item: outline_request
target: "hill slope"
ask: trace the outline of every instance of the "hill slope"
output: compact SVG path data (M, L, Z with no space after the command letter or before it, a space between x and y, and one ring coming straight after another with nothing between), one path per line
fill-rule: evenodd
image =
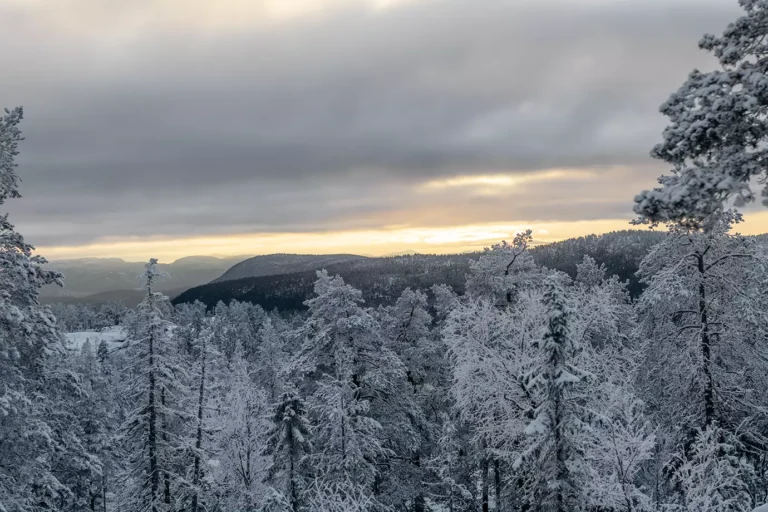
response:
M349 283L362 290L367 304L374 305L389 302L400 294L407 287L425 289L437 283L447 283L462 292L464 277L468 269L469 255L414 255L382 258L361 258L329 264L324 267L332 274L339 274ZM303 301L311 295L316 277L316 269L285 274L250 277L235 280L217 281L189 289L175 298L173 303L192 302L199 300L211 308L219 301L229 302L234 299L259 304L266 309L296 310L303 309Z
M439 283L450 284L458 293L463 293L464 283L470 260L479 257L480 253L448 255L411 255L383 258L355 258L345 261L333 262L325 266L329 273L341 275L345 280L362 291L367 304L374 305L392 302L406 287L425 289ZM531 252L537 264L566 272L573 277L584 255L589 254L599 263L605 264L610 275L617 274L621 280L629 280L630 293L637 297L642 287L634 275L640 262L650 248L662 238L664 233L629 230L599 235L592 235L534 247ZM189 289L175 298L174 303L201 301L211 308L219 301L228 302L235 300L257 303L266 309L297 310L304 308L303 303L312 293L315 270L306 270L281 274L254 276L237 279L219 280Z
M218 282L253 277L287 274L311 271L342 263L364 260L366 257L348 254L320 255L276 254L272 254L253 257L236 264L230 268L213 282Z

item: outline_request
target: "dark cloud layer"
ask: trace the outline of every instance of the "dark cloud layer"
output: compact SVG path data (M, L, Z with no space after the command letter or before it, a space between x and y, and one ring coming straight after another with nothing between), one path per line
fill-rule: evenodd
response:
M0 43L3 48L0 102L26 106L22 163L24 199L12 207L17 223L40 245L85 243L107 236L179 235L375 227L386 219L407 220L409 213L432 223L448 216L423 213L445 210L446 203L472 205L471 221L600 218L628 215L632 188L606 202L600 199L611 187L647 182L658 170L646 156L665 122L656 109L693 67L712 67L712 60L695 47L702 32L719 31L739 13L734 0L543 0L419 0L381 11L347 3L317 15L208 32L193 24L144 24L130 31L104 26L118 15L121 3L103 0L90 24L62 29L55 10L71 7L64 1L46 15L19 2L0 0ZM452 196L413 193L422 182L450 176L504 172L529 173L550 169L602 169L601 179L575 194L573 184L554 182L538 185L526 198L476 198L455 190ZM78 5L96 9L94 2L80 1ZM140 2L151 15L152 2Z

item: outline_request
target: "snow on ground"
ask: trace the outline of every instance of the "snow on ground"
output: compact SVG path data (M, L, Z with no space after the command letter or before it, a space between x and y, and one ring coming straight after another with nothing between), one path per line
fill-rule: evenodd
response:
M127 337L125 330L120 325L103 329L101 332L93 331L89 331L68 333L64 334L68 341L67 348L71 350L80 350L87 340L89 340L94 350L96 349L102 340L106 341L109 350L113 350L123 344Z
M753 512L768 512L768 503L766 504L761 506L753 510Z

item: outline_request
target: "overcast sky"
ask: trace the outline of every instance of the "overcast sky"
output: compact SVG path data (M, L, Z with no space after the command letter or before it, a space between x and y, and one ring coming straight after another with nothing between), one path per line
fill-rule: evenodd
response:
M489 240L516 226L535 225L546 239L626 226L634 194L650 186L665 167L647 157L666 123L657 108L694 67L712 69L715 61L696 47L703 32L719 32L740 14L736 0L206 0L0 0L0 104L25 106L21 168L23 198L9 205L14 221L29 240L54 256L122 255L130 259L154 252L169 256L190 252L249 253L288 249L323 252L381 241L369 251L380 253L410 245L419 250L431 236L456 247Z

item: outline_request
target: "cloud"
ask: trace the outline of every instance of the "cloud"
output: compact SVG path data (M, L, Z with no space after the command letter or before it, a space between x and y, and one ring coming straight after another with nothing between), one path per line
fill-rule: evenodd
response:
M40 245L81 244L111 237L208 235L234 233L370 229L395 224L514 221L629 217L631 197L662 170L646 156L665 123L656 108L695 66L710 67L713 61L695 47L703 31L719 31L739 13L735 3L716 0L630 1L584 0L415 0L389 4L373 1L245 2L73 0L51 3L0 0L0 43L4 48L0 97L9 106L21 103L27 108L21 159L24 198L12 206L14 218L31 241ZM425 196L424 185L498 174L509 176L544 176L492 194L473 193L464 186Z

